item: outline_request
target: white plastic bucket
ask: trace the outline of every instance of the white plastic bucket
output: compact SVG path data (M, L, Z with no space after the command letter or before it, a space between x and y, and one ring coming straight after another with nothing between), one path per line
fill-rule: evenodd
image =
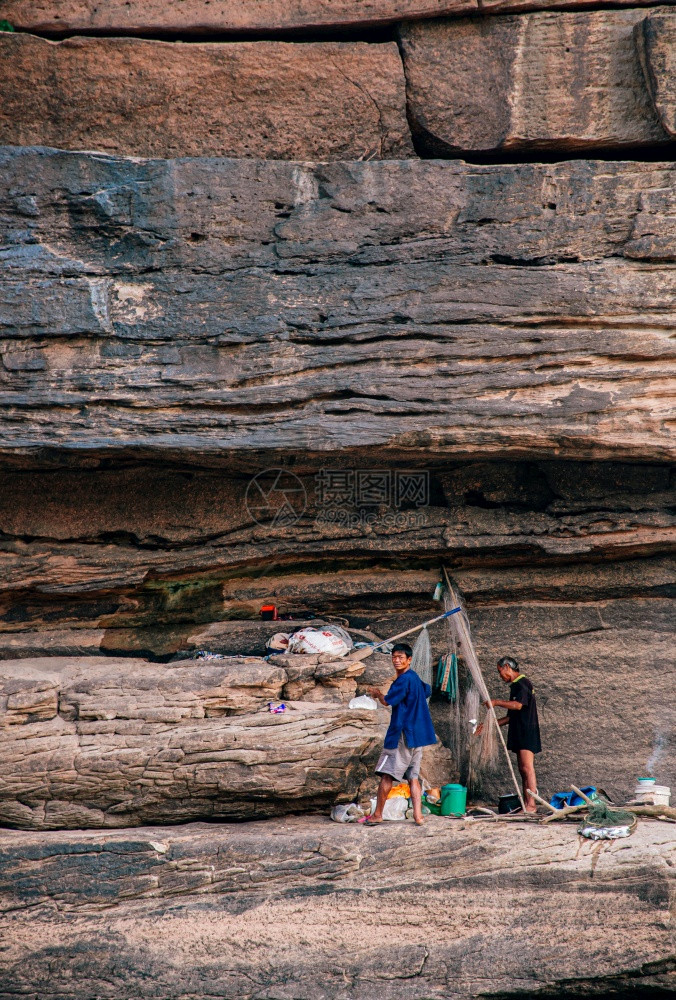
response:
M658 785L655 783L648 783L639 779L636 787L634 791L634 801L638 803L669 806L670 802L670 787Z

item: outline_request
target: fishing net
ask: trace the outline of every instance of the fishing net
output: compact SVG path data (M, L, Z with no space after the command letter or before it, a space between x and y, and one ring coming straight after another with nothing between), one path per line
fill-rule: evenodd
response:
M465 730L467 742L477 724L470 725L469 718L479 721L479 703L489 700L490 696L483 677L472 641L470 628L465 609L447 619L455 635L459 653L462 657L471 677L471 686L467 694L469 696L473 688L476 694L471 697L477 701L476 710L471 716L467 716L468 696L465 700ZM498 754L498 735L494 712L488 712L485 717L481 736L471 746L472 763L480 770L486 770L496 765ZM462 606L457 594L453 589L447 587L444 593L444 607L447 612L455 607Z
M463 705L463 719L465 731L471 736L479 724L480 693L472 683L466 692Z
M421 631L412 651L411 667L421 680L432 687L432 656L431 645L428 630L425 626Z
M470 678L469 686L466 691L462 707L462 721L460 753L458 759L462 774L465 776L467 785L470 790L474 790L476 785L478 745L479 740L474 737L479 721L481 699L478 689Z
M589 839L597 840L616 839L627 837L631 834L637 823L637 818L635 814L627 810L612 808L608 802L599 798L589 808L586 818L578 828L578 832Z
M439 665L438 686L442 693L446 691L449 704L449 741L451 753L463 772L467 769L462 767L465 741L463 740L461 726L461 701L460 696L458 652L457 638L450 619L446 618L444 622L446 637L446 653L442 658ZM444 610L449 610L446 606L444 601Z

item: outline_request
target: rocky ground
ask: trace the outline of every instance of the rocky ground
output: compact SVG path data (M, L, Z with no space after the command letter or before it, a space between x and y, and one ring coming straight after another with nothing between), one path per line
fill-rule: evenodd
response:
M280 1000L368 1000L377 995L392 1000L531 994L568 997L619 991L633 996L648 988L656 997L674 990L673 947L675 839L671 825L643 820L629 840L615 842L595 857L592 843L578 839L575 824L496 824L431 817L422 830L409 823L390 823L374 830L334 824L320 816L238 824L144 827L129 831L46 833L3 832L0 836L2 956L1 998L155 998L185 1000L199 996Z

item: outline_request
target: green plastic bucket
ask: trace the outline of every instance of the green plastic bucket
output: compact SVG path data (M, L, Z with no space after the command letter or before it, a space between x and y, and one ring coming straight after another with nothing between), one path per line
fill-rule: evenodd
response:
M451 815L460 816L464 815L466 808L467 788L459 784L452 783L444 785L441 789L441 816L447 816Z

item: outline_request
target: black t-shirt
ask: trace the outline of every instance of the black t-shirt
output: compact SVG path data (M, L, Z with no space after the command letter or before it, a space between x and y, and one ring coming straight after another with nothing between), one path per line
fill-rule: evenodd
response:
M514 710L508 710L509 724L507 745L510 750L515 751L525 749L538 754L541 750L541 746L537 706L532 684L525 676L521 675L511 684L509 700L521 702L523 708Z

